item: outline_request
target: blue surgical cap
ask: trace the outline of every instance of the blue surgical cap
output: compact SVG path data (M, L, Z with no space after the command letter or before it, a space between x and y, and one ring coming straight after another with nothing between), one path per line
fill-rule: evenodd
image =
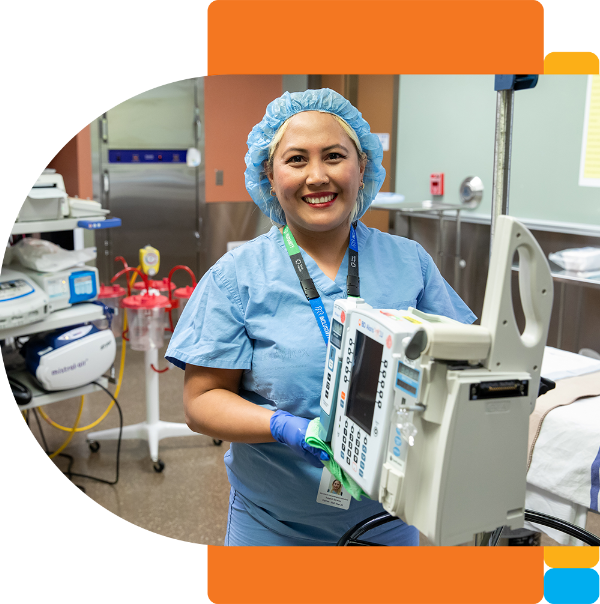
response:
M245 157L246 168L245 175L245 185L253 200L264 214L280 223L284 222L285 218L278 200L270 193L271 185L264 170L264 163L268 158L269 146L277 131L286 120L298 113L306 111L317 111L334 114L343 119L355 132L362 148L368 159L363 178L364 188L359 196L359 205L356 218L360 218L368 208L379 191L385 178L385 170L382 165L383 151L381 143L377 135L371 133L369 124L363 119L361 113L345 98L331 89L322 89L291 93L286 92L280 97L269 103L264 117L251 131L247 139L248 151Z

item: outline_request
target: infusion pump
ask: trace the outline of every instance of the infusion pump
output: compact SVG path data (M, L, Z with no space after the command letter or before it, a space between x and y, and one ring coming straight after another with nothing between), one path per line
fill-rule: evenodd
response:
M540 370L552 305L552 279L546 259L531 233L513 218L500 217L492 254L481 325L465 325L451 319L418 311L374 309L360 299L339 300L335 304L321 398L322 439L330 441L336 463L373 499L381 501L386 510L415 526L437 545L455 545L469 541L475 534L507 525L513 528L523 526L529 415L534 407L540 380ZM510 287L513 255L518 251L520 262L519 285L527 325L521 334L515 320Z

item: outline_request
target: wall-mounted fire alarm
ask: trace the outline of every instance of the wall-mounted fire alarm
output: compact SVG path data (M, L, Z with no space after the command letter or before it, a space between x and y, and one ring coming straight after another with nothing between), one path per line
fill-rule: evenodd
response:
M444 195L444 173L432 173L430 176L430 195Z

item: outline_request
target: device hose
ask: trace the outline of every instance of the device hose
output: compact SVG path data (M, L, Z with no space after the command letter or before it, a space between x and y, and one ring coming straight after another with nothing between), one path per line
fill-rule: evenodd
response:
M83 414L83 403L85 398L83 395L81 398L81 404L79 407L79 412L75 421L75 425L70 429L71 434L67 438L63 444L50 455L48 455L48 459L52 459L52 458L57 456L71 441L77 431L77 426L81 417L82 412Z

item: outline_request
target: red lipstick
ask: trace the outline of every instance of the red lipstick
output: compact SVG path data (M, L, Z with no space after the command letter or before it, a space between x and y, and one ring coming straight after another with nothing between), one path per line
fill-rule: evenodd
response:
M308 194L302 197L306 204L316 208L325 208L330 206L334 203L337 198L337 193L329 192L325 191L321 192ZM319 198L327 199L333 197L327 201L322 203L317 203ZM307 201L307 198L315 199L315 202Z

